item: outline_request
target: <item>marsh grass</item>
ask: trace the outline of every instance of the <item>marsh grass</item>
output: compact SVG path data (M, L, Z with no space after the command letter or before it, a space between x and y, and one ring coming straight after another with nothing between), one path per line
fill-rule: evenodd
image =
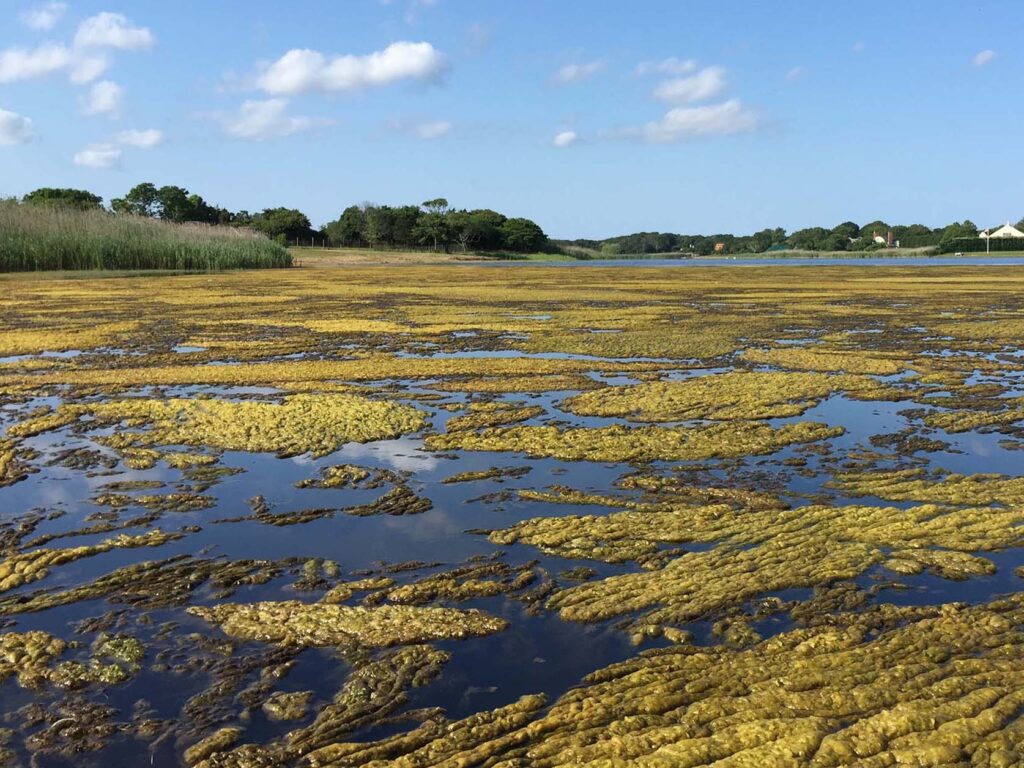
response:
M199 224L178 224L141 217L114 215L101 211L80 211L18 204L12 201L0 201L0 272L55 270L149 270L210 271L241 268L291 267L291 256L285 248L261 235L248 230Z

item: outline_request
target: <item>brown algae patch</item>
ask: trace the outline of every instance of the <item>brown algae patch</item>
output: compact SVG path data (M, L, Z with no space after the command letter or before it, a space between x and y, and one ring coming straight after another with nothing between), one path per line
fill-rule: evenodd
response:
M355 644L371 647L384 647L444 639L460 639L487 635L504 630L508 622L477 610L391 605L369 608L323 603L305 604L295 601L246 604L223 604L207 607L190 607L188 612L218 626L228 635L241 639L301 646L325 646Z

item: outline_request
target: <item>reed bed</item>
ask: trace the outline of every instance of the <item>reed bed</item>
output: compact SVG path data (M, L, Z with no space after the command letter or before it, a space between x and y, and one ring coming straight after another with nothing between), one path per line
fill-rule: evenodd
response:
M18 204L12 201L0 201L0 272L56 270L150 270L211 271L245 268L274 268L291 266L292 260L286 248L251 230L190 223L178 224L142 217L115 215L102 211L82 211Z

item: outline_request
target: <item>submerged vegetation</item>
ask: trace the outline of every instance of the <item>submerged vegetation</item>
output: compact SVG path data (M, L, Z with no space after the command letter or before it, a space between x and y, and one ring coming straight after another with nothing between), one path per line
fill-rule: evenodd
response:
M1024 276L1004 268L656 270L581 269L570 286L550 270L409 269L381 279L379 270L295 271L63 280L0 278L18 289L0 292L0 680L4 687L2 757L14 764L186 764L205 768L533 766L1011 766L1023 763L1024 483L1018 462L1024 441Z
M81 209L50 205L26 204L0 200L0 272L55 270L147 270L210 271L231 269L285 267L291 265L291 256L284 247L251 230L196 224L180 224L141 217L109 214L101 210Z

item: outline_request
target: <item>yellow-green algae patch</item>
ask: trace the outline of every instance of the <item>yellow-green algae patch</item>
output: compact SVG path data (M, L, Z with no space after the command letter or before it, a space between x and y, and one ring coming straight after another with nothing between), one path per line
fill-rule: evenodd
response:
M520 452L537 457L550 457L572 461L639 462L659 460L688 460L768 454L792 444L818 441L843 434L843 429L812 422L800 422L775 428L756 422L729 422L691 428L642 427L630 428L615 425L603 428L580 428L560 430L552 426L520 426L508 428L490 428L478 433L462 430L427 436L424 445L430 450L453 450Z
M544 711L540 697L524 697L512 705L453 722L432 721L410 731L371 742L341 742L310 754L310 764L325 768L450 768L473 765L543 768L635 766L654 768L713 766L807 766L811 768L882 768L886 766L1019 766L1024 735L1024 636L1019 627L1024 618L1019 596L976 607L953 604L932 608L885 608L894 620L905 614L907 622L877 634L876 613L837 615L834 626L789 631L743 650L685 645L653 651L593 673Z
M226 634L240 639L303 646L329 646L355 643L370 647L384 647L444 639L460 639L487 635L504 630L508 623L478 610L461 610L448 608L389 605L372 608L357 607L326 603L303 604L297 601L245 604L223 604L207 607L190 607L188 612L220 627Z
M181 533L166 533L159 530L153 530L141 535L129 535L123 534L94 545L86 545L62 549L51 549L43 548L12 555L0 562L0 592L4 592L44 578L51 568L118 548L132 548L157 546L181 538Z
M686 553L650 570L621 574L567 588L551 596L546 604L569 620L590 622L643 611L637 625L654 628L687 623L763 594L796 587L813 587L860 576L873 566L890 561L901 574L929 568L942 577L960 578L993 571L992 562L970 554L1024 544L1024 510L993 508L948 509L931 505L912 508L808 506L790 510L766 510L754 513L722 505L702 507L646 508L605 515L534 518L489 535L497 544L527 543L555 556L621 562L641 559L658 551L661 544L718 543L712 550Z
M819 373L748 372L735 371L722 374L696 377L679 381L656 381L625 387L608 387L574 396L562 402L561 407L580 415L625 417L631 420L657 422L694 420L765 419L798 416L836 391L855 392L862 397L879 397L891 391L868 376L830 375Z
M995 504L1010 506L1024 506L1024 477L1010 477L994 474L978 474L972 475L950 474L929 475L924 469L914 469L857 473L841 473L829 484L848 495L873 496L885 499L941 503L945 504L981 506Z
M787 369L855 374L890 375L899 373L911 367L907 359L894 355L858 349L811 349L787 347L766 349L748 349L743 352L743 358L753 363L771 365Z
M122 443L136 442L149 445L194 445L250 452L277 452L283 455L310 453L316 456L329 454L348 442L366 442L391 438L421 429L426 423L425 413L410 406L345 394L315 395L298 394L285 397L281 403L208 399L125 399L99 403L62 405L53 413L14 426L15 434L28 435L74 422L87 415L108 423L122 421L136 425L150 425L149 431L119 436Z

